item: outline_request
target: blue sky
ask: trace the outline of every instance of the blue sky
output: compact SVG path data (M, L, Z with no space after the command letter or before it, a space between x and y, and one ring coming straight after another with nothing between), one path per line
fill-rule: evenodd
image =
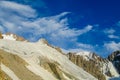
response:
M48 40L48 42L65 50L70 51L90 51L94 52L103 57L105 57L114 51L119 50L120 50L120 4L119 6L120 1L118 0L110 0L112 1L104 0L98 0L100 1L92 0L43 0L1 0L0 3L0 29L3 33L10 32L20 35L31 41L36 41L40 39L40 38L44 38Z

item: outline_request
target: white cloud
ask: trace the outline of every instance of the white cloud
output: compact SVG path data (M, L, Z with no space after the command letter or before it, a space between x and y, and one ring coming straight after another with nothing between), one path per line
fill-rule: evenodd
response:
M116 30L111 28L112 29L105 29L104 32L107 36L108 38L115 39L119 39L119 36L113 34L117 31Z
M83 29L79 30L75 29L76 28L70 29L67 22L67 18L61 18L64 16L70 13L68 12L64 12L58 15L54 16L39 18L31 20L29 20L30 17L34 17L35 18L34 14L35 15L37 15L36 11L32 8L29 6L24 5L13 2L7 1L1 1L0 6L1 7L0 10L1 14L0 12L1 17L0 15L0 20L2 25L0 26L4 26L7 30L7 31L14 32L14 33L22 31L22 32L27 33L34 33L36 35L48 34L53 37L57 36L65 38L63 37L72 37L80 35L89 31L92 29L92 26L89 25ZM13 12L18 12L18 13L23 15L21 16ZM22 17L25 16L29 18ZM4 8L5 10L5 11L3 10Z
M92 52L90 51L94 52L95 50L94 51L94 46L89 44L80 43L76 43L78 47L76 48L63 49L61 50L65 53L67 53L71 52L75 53L83 51L85 51Z
M91 29L92 31L93 26L89 25L84 28L85 29L79 30L79 32L80 36L82 34L90 31Z
M120 27L120 21L117 22L119 23L115 24L119 27Z
M31 6L19 4L14 2L6 1L0 1L0 8L2 11L13 12L18 13L20 15L27 17L35 17L36 15L36 14L35 10L30 7ZM3 14L4 14L4 13L3 12Z
M119 36L113 35L108 35L109 38L115 39L119 39Z
M78 46L84 48L93 49L93 46L89 44L78 43Z
M111 34L115 33L115 30L111 28L112 29L106 29L105 28L104 33Z
M108 43L103 44L105 45L103 46L106 47L108 51L113 51L120 50L120 42L117 43L113 41L112 41Z
M42 17L40 18L35 16L39 16L37 15L37 11L31 7L27 5L19 4L14 2L8 1L1 1L0 4L0 31L5 32L12 32L17 34L26 36L29 40L34 41L35 41L39 38L42 37L46 38L53 44L61 47L62 46L64 47L69 45L65 45L66 43L69 44L76 43L77 41L78 36L79 36L92 30L93 26L89 25L81 29L71 28L69 27L68 20L66 17L67 14L70 14L70 12L64 12L58 15L46 17Z
M58 15L49 17L49 19L56 20L56 21L60 21L59 19L63 17L68 14L70 14L70 12L64 12ZM65 21L63 21L63 22L64 22ZM62 22L62 21L61 21L61 22Z
M4 32L11 32L15 33L19 32L23 31L21 32L25 31L26 25L21 24L24 22L31 22L27 20L30 18L36 18L37 13L36 12L34 9L29 6L20 4L14 2L6 1L0 1L0 25L3 29L1 30ZM19 31L20 27L21 25L21 31Z

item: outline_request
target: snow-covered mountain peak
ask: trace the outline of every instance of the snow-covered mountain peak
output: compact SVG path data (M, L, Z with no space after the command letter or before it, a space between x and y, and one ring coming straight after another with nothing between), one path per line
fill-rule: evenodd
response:
M86 51L83 51L76 53L76 55L87 56L88 56L92 53L87 51Z
M41 38L37 41L37 45L39 43L40 44L44 44L50 46L50 45L46 39L42 38Z
M13 34L8 35L4 34L2 34L3 38L3 39L12 40L16 41L16 39L13 35Z
M38 41L38 42L45 43L47 42L48 44L47 40L43 39L45 38L40 38Z
M12 33L6 33L4 34L0 33L1 36L0 37L2 39L8 40L19 41L29 41L27 40L26 40L22 37Z
M84 56L82 57L86 59L86 60L93 59L93 53L91 52L86 51L82 51L75 54L76 55Z

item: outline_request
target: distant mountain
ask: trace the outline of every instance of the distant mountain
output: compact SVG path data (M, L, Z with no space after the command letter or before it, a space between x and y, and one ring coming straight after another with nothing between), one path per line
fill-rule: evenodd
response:
M99 80L107 80L114 77L119 77L120 65L120 63L117 62L120 62L120 55L119 57L120 51L117 51L112 54L107 58L103 58L94 53L88 52L86 52L82 51L84 52L74 53L68 53L67 55L69 59L70 60L75 64L82 68L86 71L91 74Z
M114 52L110 55L108 57L109 61L111 61L117 70L117 71L120 75L120 51L116 51Z

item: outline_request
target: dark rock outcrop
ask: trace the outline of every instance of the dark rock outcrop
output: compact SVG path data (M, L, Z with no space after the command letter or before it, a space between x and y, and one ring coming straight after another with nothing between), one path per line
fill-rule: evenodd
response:
M3 37L1 31L0 34L0 39L4 38Z
M110 56L109 54L108 58L113 64L116 68L119 74L120 74L120 51L117 51L113 52Z

